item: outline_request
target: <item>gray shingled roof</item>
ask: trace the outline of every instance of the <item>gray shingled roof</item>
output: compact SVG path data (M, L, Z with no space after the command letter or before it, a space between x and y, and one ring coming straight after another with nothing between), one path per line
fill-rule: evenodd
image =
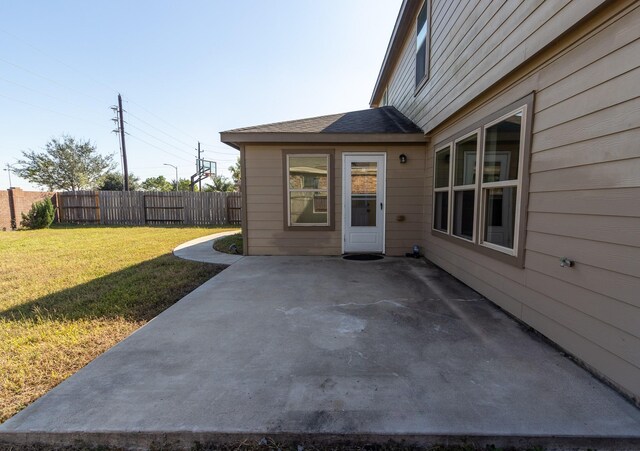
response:
M351 134L397 134L422 133L421 129L392 106L377 108L311 118L232 129L221 133L320 133Z

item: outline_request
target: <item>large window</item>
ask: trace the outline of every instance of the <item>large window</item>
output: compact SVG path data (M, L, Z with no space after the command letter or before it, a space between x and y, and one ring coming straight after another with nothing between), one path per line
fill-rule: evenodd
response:
M429 77L429 60L430 46L429 42L430 38L430 11L429 0L425 0L425 1L418 15L416 33L416 86L418 86Z
M524 112L524 107L484 127L484 149L482 186L482 232L481 243L503 249L513 249L515 241L519 176L521 161L520 155L523 141L522 132L522 120Z
M288 223L289 227L300 226L329 226L330 208L329 196L330 156L325 154L288 154L286 158L287 188Z
M512 256L518 256L521 214L524 196L522 192L523 180L525 176L525 146L530 126L527 116L531 103L523 101L521 105L486 119L470 130L459 134L436 148L434 165L433 230L456 241L479 248L488 249Z

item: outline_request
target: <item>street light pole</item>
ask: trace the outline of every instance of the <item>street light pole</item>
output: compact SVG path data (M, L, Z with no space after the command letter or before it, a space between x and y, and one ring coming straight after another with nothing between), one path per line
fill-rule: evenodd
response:
M12 188L11 173L12 169L13 169L11 165L10 164L6 164L6 169L3 170L8 172L9 182L9 188Z
M179 182L178 175L178 170L177 166L170 164L165 163L162 165L170 166L174 168L175 170L175 180L176 186L175 191L178 191L178 186Z

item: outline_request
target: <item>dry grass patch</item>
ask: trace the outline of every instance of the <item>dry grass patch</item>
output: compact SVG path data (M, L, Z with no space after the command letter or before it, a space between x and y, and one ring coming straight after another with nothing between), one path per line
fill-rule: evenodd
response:
M180 243L216 232L223 229L184 227L57 227L49 230L6 232L0 234L0 422L5 420L73 373L221 270L221 266L181 260L171 255L171 250Z

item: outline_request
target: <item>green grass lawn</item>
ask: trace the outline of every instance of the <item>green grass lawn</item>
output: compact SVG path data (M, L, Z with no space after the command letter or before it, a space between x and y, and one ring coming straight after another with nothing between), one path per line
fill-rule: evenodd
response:
M222 230L198 227L116 227L70 226L34 231L0 232L0 422L5 420L53 387L220 271L224 267L178 259L170 251L180 243Z

